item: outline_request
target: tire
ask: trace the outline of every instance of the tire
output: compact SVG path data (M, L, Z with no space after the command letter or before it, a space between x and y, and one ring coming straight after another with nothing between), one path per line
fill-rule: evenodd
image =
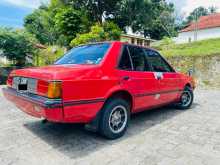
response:
M100 127L99 132L104 136L109 139L116 139L121 137L122 136L123 136L127 129L130 119L130 106L128 102L120 98L114 98L112 99L111 99L107 102L102 110L102 115L100 121Z
M191 106L193 102L194 98L193 90L189 87L187 85L184 89L184 90L181 95L179 103L177 104L177 108L183 110L189 109Z

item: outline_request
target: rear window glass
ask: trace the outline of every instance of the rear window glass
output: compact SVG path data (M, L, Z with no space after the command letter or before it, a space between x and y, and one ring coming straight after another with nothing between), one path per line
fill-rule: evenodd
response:
M99 64L102 60L108 49L109 49L110 45L109 43L103 43L101 44L96 44L86 45L78 47L76 47L71 50L66 54L54 63L57 65L68 64Z

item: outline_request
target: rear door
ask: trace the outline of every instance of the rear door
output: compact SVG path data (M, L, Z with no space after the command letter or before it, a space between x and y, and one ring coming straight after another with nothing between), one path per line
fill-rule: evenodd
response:
M148 61L151 68L158 80L159 84L159 95L158 95L160 103L162 104L171 102L177 99L178 94L180 89L179 88L179 84L180 82L179 77L178 75L170 65L164 60L159 53L153 50L149 49L146 49L144 50Z
M157 94L159 91L158 84L158 80L155 78L154 73L150 71L150 68L146 60L146 58L143 49L139 47L127 45L125 45L120 59L118 68L119 68L118 74L120 76L123 87L127 89L133 94L134 98L134 112L138 112L157 105L159 104L156 93Z

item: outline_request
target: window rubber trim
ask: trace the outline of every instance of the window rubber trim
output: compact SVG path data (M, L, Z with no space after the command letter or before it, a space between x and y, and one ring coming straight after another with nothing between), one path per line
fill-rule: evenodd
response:
M132 57L131 59L130 51L128 47L128 45L125 45L128 52L130 63L131 63L132 71L134 71L134 67Z

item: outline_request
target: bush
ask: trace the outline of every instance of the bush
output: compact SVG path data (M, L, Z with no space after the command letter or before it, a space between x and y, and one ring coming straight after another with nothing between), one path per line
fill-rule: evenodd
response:
M62 56L63 56L66 51L66 49L62 47L56 46L50 46L46 49L44 49L40 50L38 54L36 55L35 60L36 65L41 66L49 65L53 64L56 60Z

